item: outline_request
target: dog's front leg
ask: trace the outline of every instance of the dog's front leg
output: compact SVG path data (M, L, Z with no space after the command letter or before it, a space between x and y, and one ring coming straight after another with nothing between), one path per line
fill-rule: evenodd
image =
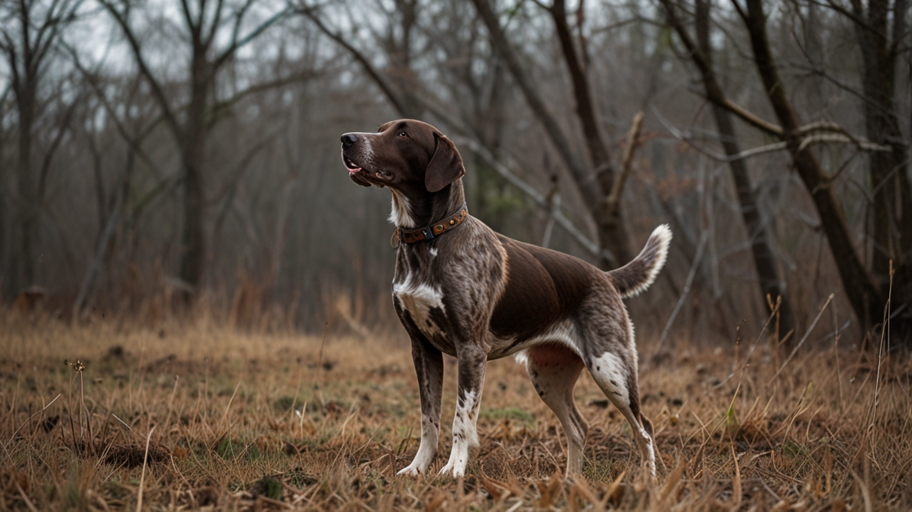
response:
M441 393L443 377L443 362L442 353L428 342L419 332L411 336L412 344L412 354L418 380L421 406L421 437L418 452L410 465L397 473L414 476L426 473L438 450L438 438L440 419Z
M453 425L452 436L453 442L450 457L446 465L440 470L440 475L450 474L454 477L464 477L469 454L469 450L479 445L476 426L483 386L487 354L478 346L465 346L458 350L458 390L456 411Z

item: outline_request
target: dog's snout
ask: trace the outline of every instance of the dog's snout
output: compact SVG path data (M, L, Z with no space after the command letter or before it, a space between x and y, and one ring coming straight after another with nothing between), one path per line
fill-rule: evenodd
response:
M358 140L357 136L351 133L346 133L341 136L341 142L343 147L346 148L351 147Z

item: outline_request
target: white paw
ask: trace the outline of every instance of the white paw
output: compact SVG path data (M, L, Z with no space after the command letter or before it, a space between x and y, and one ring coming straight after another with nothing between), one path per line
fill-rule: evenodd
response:
M466 467L467 457L463 457L459 458L455 457L451 457L447 464L439 471L438 476L451 476L454 478L464 477Z
M438 474L438 476L443 477L452 476L450 477L457 478L464 477L465 473L465 467L452 467L448 465L442 468Z
M434 458L435 454L429 451L422 451L420 448L411 464L397 473L397 475L404 475L416 477L427 473L427 470Z
M421 475L424 472L416 466L413 461L412 464L401 470L397 472L397 475L402 475L416 477Z
M398 472L397 475L419 476L427 473L427 470L436 456L436 449L430 449L429 446L436 446L436 439L434 439L433 443L426 443L423 439L418 451L410 465Z

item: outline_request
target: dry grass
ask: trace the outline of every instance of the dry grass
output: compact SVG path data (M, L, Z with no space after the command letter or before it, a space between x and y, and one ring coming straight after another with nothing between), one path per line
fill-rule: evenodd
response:
M465 480L394 477L417 449L419 417L417 387L404 334L378 340L328 336L322 349L319 336L245 334L223 328L211 319L149 331L108 322L74 327L41 317L24 318L0 311L0 444L0 509L47 510L170 509L208 507L220 509L455 509L514 510L527 508L657 510L909 510L912 506L912 364L906 355L830 349L798 354L775 376L783 361L761 343L745 365L751 343L713 350L679 343L674 351L644 358L640 372L645 410L654 421L661 462L656 485L646 480L628 427L586 374L576 389L576 398L591 425L582 480L563 482L564 440L556 419L536 397L522 368L509 359L490 363L479 425L482 443ZM448 359L443 425L449 424L454 405L454 363ZM446 425L436 467L442 466L449 447ZM641 342L641 354L652 354L649 340Z

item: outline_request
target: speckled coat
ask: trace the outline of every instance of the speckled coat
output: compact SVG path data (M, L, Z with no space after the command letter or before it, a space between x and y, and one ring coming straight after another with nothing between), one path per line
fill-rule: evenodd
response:
M671 234L666 225L656 228L638 257L623 267L606 273L573 256L509 239L495 232L475 217L458 215L465 209L462 160L454 144L431 125L416 120L397 120L384 124L377 133L348 133L342 136L342 156L352 181L360 185L387 187L392 191L391 221L398 227L393 241L399 243L392 295L397 313L409 336L420 390L422 418L420 446L412 463L399 474L426 474L437 454L444 352L458 359L458 395L450 457L439 473L464 476L470 449L478 445L476 425L487 361L511 355L524 364L538 394L556 414L568 438L568 476L582 471L584 441L589 427L574 404L572 390L584 366L608 398L628 420L647 469L655 476L655 454L651 423L641 414L637 381L637 357L633 328L622 299L642 292L652 283L665 261ZM400 233L421 228L433 235L408 244Z

